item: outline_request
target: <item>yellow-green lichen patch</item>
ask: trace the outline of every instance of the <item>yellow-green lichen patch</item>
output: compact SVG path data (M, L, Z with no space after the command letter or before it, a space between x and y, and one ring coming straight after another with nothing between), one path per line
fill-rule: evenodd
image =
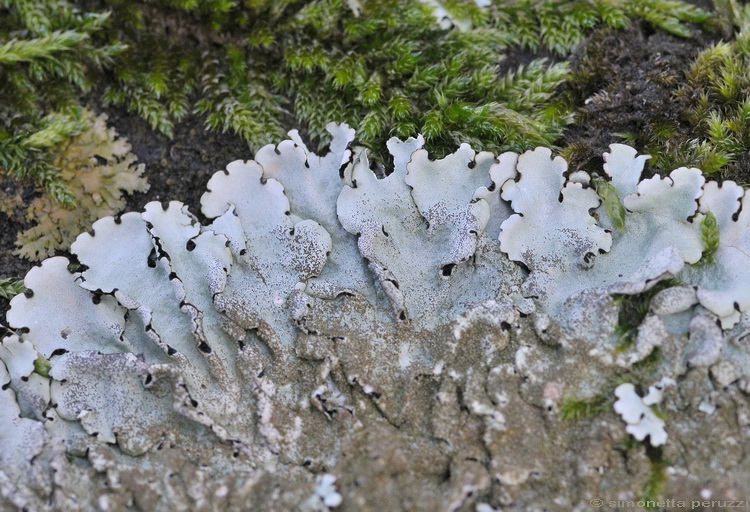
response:
M41 260L59 250L68 248L78 234L88 228L94 220L104 216L117 214L125 208L124 194L147 191L149 186L143 174L145 166L136 164L137 157L130 152L130 145L123 139L118 137L114 129L106 127L106 115L95 116L92 112L86 112L87 128L68 143L53 163L60 171L60 177L76 199L76 204L71 207L63 206L46 192L32 202L27 213L27 220L36 225L18 233L16 255L33 260Z

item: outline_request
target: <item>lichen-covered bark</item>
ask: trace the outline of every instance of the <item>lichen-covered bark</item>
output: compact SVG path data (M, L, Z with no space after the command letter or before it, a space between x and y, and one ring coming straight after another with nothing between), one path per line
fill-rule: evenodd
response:
M148 204L143 213L100 220L72 246L82 267L71 273L65 258L52 258L28 274L25 284L32 292L14 299L7 321L20 331L0 344L0 507L34 510L342 510L361 511L586 510L590 499L636 499L648 495L689 500L709 488L714 499L733 499L747 492L750 389L750 317L741 306L737 321L717 325L718 317L699 303L715 272L734 272L735 260L718 255L715 267L682 269L697 256L683 234L692 232L704 180L696 170L676 170L671 177L637 183L645 159L613 146L604 174L624 196L626 232L613 234L587 175L564 176L564 164L542 149L524 155L475 153L466 145L444 160L429 161L418 138L389 144L396 168L388 178L378 180L363 155L347 149L353 135L347 127L331 127L332 149L324 158L311 154L298 139L262 150L256 162L235 162L212 179L201 206L213 223L203 227L182 203ZM624 301L644 301L635 326L622 332ZM674 276L690 281L699 274L701 288L668 285ZM728 243L745 244L730 223ZM704 209L717 202L709 183ZM659 284L650 306L644 294ZM664 228L649 240L648 225Z

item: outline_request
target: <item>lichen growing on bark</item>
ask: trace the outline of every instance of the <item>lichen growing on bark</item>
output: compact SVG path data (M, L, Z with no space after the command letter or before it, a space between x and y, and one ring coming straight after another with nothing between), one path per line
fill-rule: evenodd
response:
M183 203L149 203L142 212L102 218L71 246L79 267L60 257L48 259L26 276L27 293L14 298L6 320L16 331L1 343L0 502L36 510L330 510L573 510L596 498L654 494L652 474L668 475L663 498L696 496L708 486L716 498L746 493L750 458L736 446L747 442L750 317L741 305L738 318L719 318L700 296L711 281L743 264L726 244L745 244L715 205L717 194L696 169L677 169L668 177L639 181L644 159L625 147L613 146L600 176L623 197L625 231L615 230L586 173L564 174L566 163L542 148L522 155L477 153L466 144L442 160L429 160L422 138L389 141L394 171L381 179L370 169L366 153L349 148L355 134L346 126L328 125L333 141L326 156L314 155L293 132L290 141L261 149L253 162L234 161L212 178L200 206L211 224L202 225ZM638 296L662 282L629 347L620 347L616 330L621 304L611 296ZM721 231L715 263L683 269L701 257L700 221L706 209L714 210ZM644 407L660 402L649 427L627 413L628 429L615 411L616 389L626 389ZM696 283L702 275L696 297L670 301L671 279ZM595 404L596 417L570 413L572 404ZM733 296L737 291L722 284L716 292Z

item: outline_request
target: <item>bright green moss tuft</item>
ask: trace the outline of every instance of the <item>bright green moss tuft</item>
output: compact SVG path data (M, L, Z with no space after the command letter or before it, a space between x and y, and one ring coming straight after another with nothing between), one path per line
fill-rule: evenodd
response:
M697 264L714 264L715 256L719 248L720 240L720 233L718 223L714 214L709 211L706 214L701 223L701 236L704 247L704 250L701 259Z
M610 182L602 180L596 180L594 183L597 193L601 199L606 212L617 227L621 230L625 231L625 209L621 198L616 188Z
M34 372L44 377L49 377L49 373L52 368L50 361L40 354L38 358L34 362Z
M25 288L22 281L18 280L14 280L10 278L4 278L0 280L0 298L5 300L9 300L13 297L23 292Z
M575 421L593 418L605 412L611 410L613 400L602 394L586 400L582 399L570 398L563 400L560 409L560 415L563 420L570 420Z

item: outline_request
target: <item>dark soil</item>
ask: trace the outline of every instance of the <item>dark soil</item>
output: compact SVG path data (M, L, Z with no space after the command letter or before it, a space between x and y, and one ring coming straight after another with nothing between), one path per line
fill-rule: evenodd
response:
M132 146L132 150L146 167L146 174L151 188L145 193L137 193L128 198L128 211L140 211L148 201L180 201L188 205L193 214L200 216L200 198L206 190L206 183L215 172L224 169L228 162L239 159L249 160L253 156L244 140L233 134L224 134L206 131L200 118L189 117L177 125L172 140L151 130L145 121L136 116L119 110L110 114L108 123L116 128L119 134L127 137Z

